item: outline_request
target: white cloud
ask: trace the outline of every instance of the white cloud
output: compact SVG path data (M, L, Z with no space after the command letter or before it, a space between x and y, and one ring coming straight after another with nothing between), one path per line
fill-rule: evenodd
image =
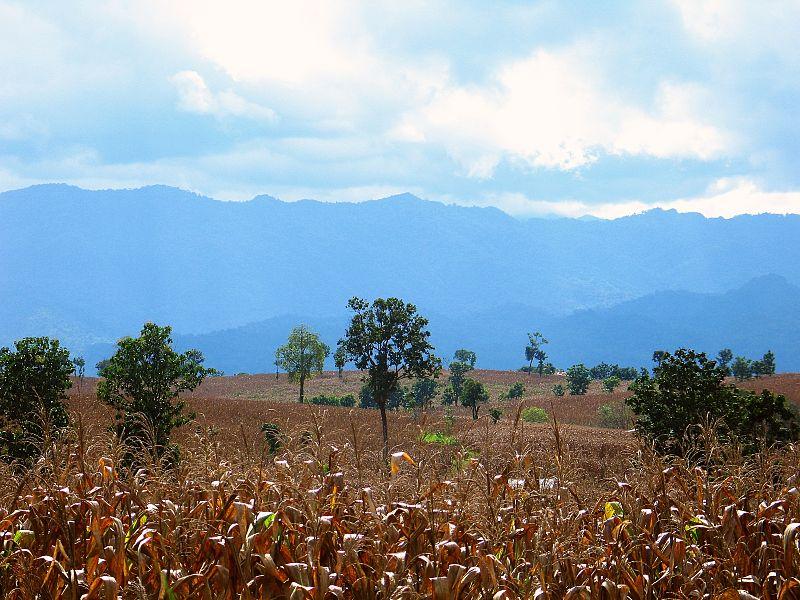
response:
M635 200L591 204L577 200L551 201L531 199L520 193L490 195L484 203L497 206L511 214L522 216L551 215L575 218L588 215L606 219L613 219L638 213L657 208L668 210L673 209L679 212L695 212L711 218L730 218L738 215L767 213L778 214L800 214L800 191L764 191L753 181L746 179L721 179L714 182L705 195L701 196L654 202Z
M733 146L732 136L696 117L701 89L695 85L664 82L658 91L656 106L651 110L622 100L592 73L591 64L581 52L554 52L539 50L526 59L513 62L500 69L488 85L467 87L451 85L437 92L429 103L405 114L389 133L401 140L443 144L471 177L488 178L503 157L529 166L571 170L593 163L600 153L649 156L661 158L697 158L705 160L723 155Z
M185 111L201 114L208 114L221 118L230 116L247 117L267 121L274 121L277 117L276 113L271 109L249 101L230 90L215 93L211 91L202 77L195 71L188 70L177 73L170 78L179 93L179 107Z

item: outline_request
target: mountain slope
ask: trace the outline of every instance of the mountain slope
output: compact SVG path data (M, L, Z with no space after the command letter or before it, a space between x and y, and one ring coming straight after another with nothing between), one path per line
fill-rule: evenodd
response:
M243 203L222 202L165 186L126 190L89 191L63 185L43 185L0 194L0 343L31 334L62 335L65 343L81 351L91 344L135 332L146 319L172 324L182 334L231 329L287 314L313 316L341 314L349 296L396 295L415 302L425 314L441 315L441 322L461 326L461 315L492 314L499 307L525 306L526 322L549 322L582 308L600 308L661 290L680 289L717 294L765 273L775 272L796 283L800 281L800 217L765 215L725 220L659 210L615 221L555 219L517 220L496 209L449 206L405 195L357 204L307 201L285 203L265 195ZM486 342L497 346L499 339L490 334Z

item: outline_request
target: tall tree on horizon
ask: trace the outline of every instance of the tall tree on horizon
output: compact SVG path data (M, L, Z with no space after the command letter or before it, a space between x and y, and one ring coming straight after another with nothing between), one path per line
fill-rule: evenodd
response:
M539 373L541 378L544 361L547 356L542 347L544 345L550 342L539 332L537 331L533 333L528 333L528 344L525 348L525 357L529 364L528 371L529 377L532 376L534 359L535 360L539 361Z

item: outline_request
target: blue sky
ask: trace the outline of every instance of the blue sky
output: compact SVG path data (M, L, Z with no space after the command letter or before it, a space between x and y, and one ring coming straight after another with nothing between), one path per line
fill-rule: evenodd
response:
M264 192L283 199L364 200L406 191L450 203L496 206L513 214L616 217L658 206L719 216L764 212L800 212L800 5L799 1L681 0L657 2L363 2L167 1L107 2L0 0L0 191L53 180L92 188L131 187L156 183L174 185L223 199L242 200Z

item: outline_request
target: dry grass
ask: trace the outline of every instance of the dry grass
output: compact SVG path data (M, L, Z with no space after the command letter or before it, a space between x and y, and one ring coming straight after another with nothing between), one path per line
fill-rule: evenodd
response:
M474 598L699 599L796 598L800 589L800 491L800 448L794 446L745 459L735 449L716 447L708 436L705 463L660 459L626 433L574 425L528 425L515 418L515 407L533 404L549 407L549 398L531 393L519 405L506 402L506 416L495 426L485 417L474 423L463 410L449 423L441 409L425 414L391 413L393 463L382 465L377 411L316 407L233 395L247 379L211 380L191 401L199 420L176 434L182 457L179 469L167 470L155 461L135 473L119 468L122 450L107 433L112 414L89 395L74 395L70 403L76 425L62 441L45 443L42 461L22 474L0 465L0 539L0 592L4 598L134 599L375 598ZM557 399L556 414L580 422L608 395ZM267 420L280 424L284 438L277 456L269 455L259 425ZM457 442L451 445L423 443L422 432L447 431ZM517 377L487 373L486 383L507 388ZM316 383L341 393L344 384L320 379ZM793 385L778 378L769 385Z

